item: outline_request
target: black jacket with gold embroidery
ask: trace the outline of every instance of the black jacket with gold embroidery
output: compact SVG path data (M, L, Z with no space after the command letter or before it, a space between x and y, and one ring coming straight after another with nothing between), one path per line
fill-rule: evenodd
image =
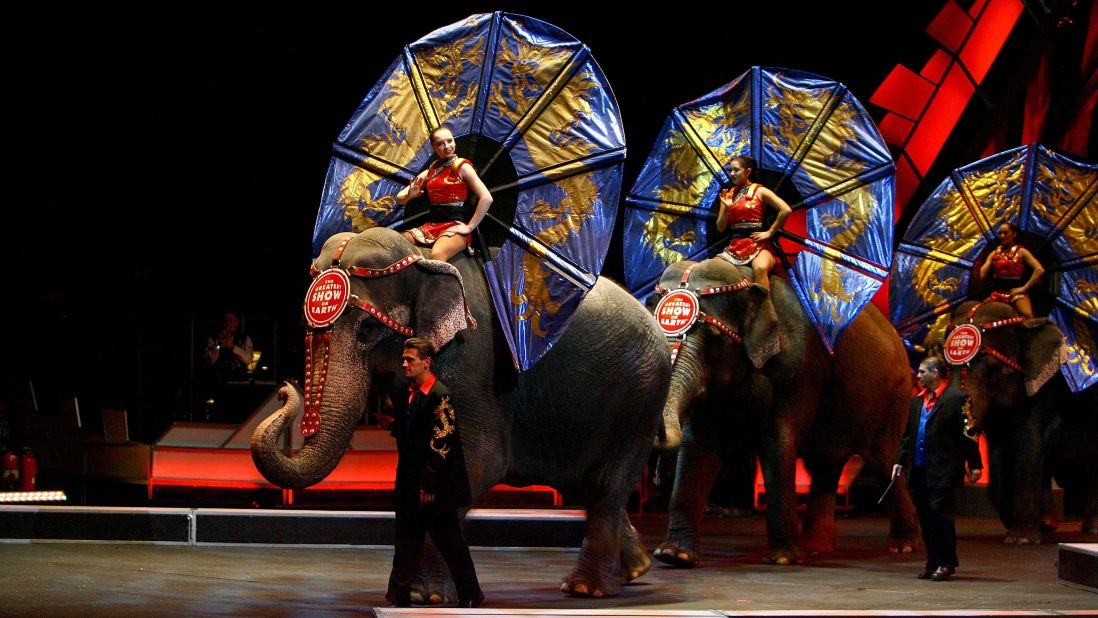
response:
M419 490L435 495L435 509L458 508L472 504L472 499L459 435L448 388L441 381L437 380L427 395L417 391L404 413L393 421L391 432L397 441L399 457L394 498L398 508L418 507Z
M964 484L966 463L969 469L982 468L981 458L977 442L965 436L965 408L971 405L969 396L955 387L948 386L937 401L927 421L925 430L926 450L926 483L928 487L956 487ZM913 462L920 416L923 403L921 395L910 400L907 428L902 439L896 462L909 468ZM908 474L908 483L912 477Z

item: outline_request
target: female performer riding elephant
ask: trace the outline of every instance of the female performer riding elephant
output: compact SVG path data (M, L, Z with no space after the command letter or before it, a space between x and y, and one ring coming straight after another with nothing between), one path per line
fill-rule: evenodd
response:
M986 280L990 271L992 291L1007 298L1017 311L1026 318L1034 318L1031 300L1026 292L1032 288L1044 273L1044 268L1032 253L1018 243L1019 227L1016 223L1003 223L998 230L1000 246L991 253L980 267L980 280ZM1026 265L1033 272L1025 283L1021 284Z
M751 180L758 163L752 156L738 156L732 160L729 170L733 186L720 191L720 206L716 223L718 230L722 232L731 227L732 239L726 252L731 253L739 263L751 263L754 282L769 290L769 273L776 263L770 241L780 229L791 212L789 205L772 191ZM767 205L776 210L777 214L770 228L764 230L764 210Z
M430 257L437 260L446 261L470 244L472 231L482 220L493 201L493 197L476 172L471 162L456 155L455 139L450 128L443 124L432 132L430 138L431 145L438 158L429 168L416 176L411 183L397 194L396 201L402 205L426 192L430 201L429 222L419 227L404 232L405 237L419 245L432 247ZM465 202L470 188L478 201L475 211L467 224L457 219L467 213Z

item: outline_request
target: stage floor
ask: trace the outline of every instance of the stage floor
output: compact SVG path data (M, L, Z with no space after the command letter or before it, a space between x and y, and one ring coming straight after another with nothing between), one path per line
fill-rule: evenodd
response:
M702 566L689 571L657 566L617 597L601 600L570 598L558 593L559 581L575 563L576 550L473 550L473 555L491 611L467 610L465 615L506 615L510 609L525 615L676 615L719 615L727 613L838 611L843 613L876 610L875 614L974 611L983 616L996 609L1045 614L1098 612L1098 594L1057 583L1056 563L1058 542L1095 542L1079 532L1079 521L1067 521L1040 546L1004 546L1001 525L994 519L964 518L958 520L960 568L953 582L917 581L924 554L893 555L885 551L887 523L883 516L857 515L839 520L837 551L792 568L762 565L757 560L765 548L765 523L761 514L745 518L708 518ZM207 615L320 616L333 615L423 615L424 610L380 610L392 555L391 548L369 549L66 543L0 543L0 615L202 616ZM639 517L637 523L650 549L661 539L666 515ZM457 609L426 613L460 615Z

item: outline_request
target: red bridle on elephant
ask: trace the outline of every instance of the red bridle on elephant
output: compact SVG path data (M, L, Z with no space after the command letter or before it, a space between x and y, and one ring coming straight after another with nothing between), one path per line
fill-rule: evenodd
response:
M1019 372L1024 371L1019 363L985 342L981 341L980 352L986 353L1012 369ZM982 332L1023 322L1027 319L1023 316L1014 317L991 321L976 325ZM968 311L966 324L974 324L974 316L978 309L990 302L1007 302L1008 298L1004 295L999 293L993 293L989 298L977 303ZM963 389L968 366L967 362L961 369L961 388ZM951 324L950 331L956 328L956 324Z
M747 288L753 283L745 278L736 283L715 287L708 287L690 291L699 297L729 293L742 290ZM698 320L712 325L736 343L742 345L742 336L731 327L718 318L699 310L698 315ZM679 288L689 290L688 286L690 277L698 264L694 263L685 270L680 281ZM676 361L682 343L689 331L678 336L672 345L672 364ZM661 295L667 294L671 291L657 284L655 291Z
M304 390L305 394L304 412L301 424L301 432L306 437L314 435L320 427L320 407L326 380L331 337L331 327L320 329L309 327L306 333L305 341L306 357ZM413 336L413 329L391 317L381 309L351 293L348 298L348 306L353 306L368 313L388 328L406 337ZM412 254L383 268L375 269L360 267L350 267L343 269L350 276L368 279L380 278L394 274L422 259L421 254ZM322 270L313 265L309 270L314 279L323 273L333 269L340 269L340 259L351 238L347 238L337 247L330 266Z

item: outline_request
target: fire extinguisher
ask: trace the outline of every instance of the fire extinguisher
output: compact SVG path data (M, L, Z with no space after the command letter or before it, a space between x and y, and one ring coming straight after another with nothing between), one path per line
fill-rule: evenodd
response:
M20 466L20 491L35 491L36 479L38 468L37 461L29 447L25 447L19 462Z
M19 486L19 468L20 466L19 459L14 452L8 451L4 453L2 463L2 480L0 480L0 487L6 491L13 491Z

